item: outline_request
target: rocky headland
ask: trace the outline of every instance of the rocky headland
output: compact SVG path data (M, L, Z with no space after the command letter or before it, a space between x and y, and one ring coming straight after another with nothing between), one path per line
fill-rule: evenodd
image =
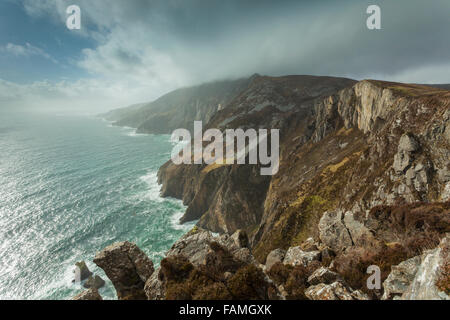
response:
M169 161L160 168L158 178L162 186L162 195L182 199L188 209L180 222L198 220L197 226L175 243L157 269L140 249L129 243L118 243L99 252L93 262L103 269L116 288L119 299L301 299L324 300L408 299L449 299L450 289L449 249L450 219L450 92L441 87L395 83L371 80L357 81L341 78L304 76L270 77L255 75L248 79L213 84L210 92L207 85L181 91L188 100L172 98L170 93L161 99L165 101L111 112L108 116L119 124L135 127L142 132L170 133L173 127L180 127L194 120L203 120L207 127L220 129L251 128L280 129L280 170L275 176L261 176L258 165L175 165ZM164 109L168 114L179 107L183 112L175 123L160 128L152 125ZM379 267L381 284L379 288L368 288L369 266Z

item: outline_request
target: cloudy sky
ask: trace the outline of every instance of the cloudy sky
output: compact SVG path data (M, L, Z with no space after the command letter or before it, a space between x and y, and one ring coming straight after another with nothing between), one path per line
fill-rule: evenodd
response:
M218 79L243 77L256 73L271 75L304 74L345 76L357 79L373 78L407 82L436 83L450 83L450 0L336 0L294 1L241 0L0 0L0 107L16 103L27 104L47 104L81 106L96 109L107 109L152 100L173 89ZM74 3L81 8L82 20L81 30L67 30L66 25L66 8ZM368 30L366 26L367 7L374 3L381 7L382 30Z

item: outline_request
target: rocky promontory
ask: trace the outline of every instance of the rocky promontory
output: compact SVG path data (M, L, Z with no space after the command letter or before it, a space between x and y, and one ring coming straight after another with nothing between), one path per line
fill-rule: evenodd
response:
M280 130L280 168L275 176L261 176L259 165L176 165L169 161L160 168L157 178L162 185L162 195L182 199L188 209L180 222L198 220L197 227L174 244L156 271L140 249L131 244L118 244L101 252L96 260L114 284L120 299L294 299L331 300L374 299L448 299L450 283L448 247L450 228L450 91L437 87L370 80L356 81L341 78L302 76L270 77L254 75L242 86L221 90L221 107L209 110L206 128L230 129L275 128ZM369 286L370 274L369 270L379 270L379 286ZM203 112L195 120L205 120Z

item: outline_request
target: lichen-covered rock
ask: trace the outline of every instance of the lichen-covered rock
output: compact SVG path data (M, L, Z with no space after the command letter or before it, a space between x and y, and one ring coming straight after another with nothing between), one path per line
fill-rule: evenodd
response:
M256 264L256 261L248 248L242 248L233 252L233 256L240 261L250 264Z
M282 249L276 249L272 251L271 251L267 257L266 260L265 266L265 270L269 270L273 267L272 266L279 262L283 262L284 259L286 254L286 251Z
M337 252L342 251L343 249L352 245L352 240L350 236L349 232L342 221L342 213L341 209L336 211L331 211L325 212L320 220L319 225L319 235L321 240L324 244L332 249Z
M440 275L440 271L448 260L448 254L442 254L449 251L446 250L450 241L450 237L447 235L436 249L425 251L422 255L412 258L392 267L391 273L383 284L385 291L382 299L415 300L449 300L450 298L445 292L440 291L436 284Z
M147 256L147 255L134 244L129 242L121 242L112 245L104 249L95 256L94 263L105 271L105 273L112 282L116 290L119 299L128 299L132 300L145 299L144 286L146 281L153 273L154 269L152 261Z
M439 272L443 264L449 260L444 261L445 257L441 254L442 250L441 246L433 250L426 251L421 257L422 262L418 268L415 276L410 285L401 297L401 300L450 300L450 297L444 292L440 291L436 285L440 272ZM449 241L448 238L442 241Z
M209 245L214 239L210 232L202 229L198 229L197 231L192 233L188 233L179 239L166 254L167 257L181 255L185 257L195 266L205 263L205 258L209 250Z
M408 134L403 134L400 139L397 152L394 158L393 168L397 174L401 174L407 169L414 159L413 153L419 150L419 143L415 139L415 138Z
M331 284L327 284L321 283L317 285L309 287L305 292L305 295L311 300L369 300L368 296L364 294L357 290L354 291L348 288L340 281L336 281Z
M147 281L145 284L144 290L148 300L161 300L165 298L165 293L163 283L159 280L159 276L160 268L158 268Z
M351 237L351 241L356 245L365 245L373 240L374 238L372 234L368 228L362 223L354 219L354 213L351 211L346 211L343 222Z
M339 279L339 275L336 273L324 267L320 267L319 269L315 270L311 276L307 280L310 285L316 285L321 283L326 284L330 284L334 282Z
M288 249L284 258L283 263L284 264L286 264L294 266L299 265L308 266L311 262L320 260L321 255L320 251L316 251L306 252L302 250L299 246L295 247L292 247Z
M105 282L100 276L96 275L94 276L90 276L83 285L86 288L93 288L98 289L102 288L105 284Z
M392 266L392 271L384 282L383 285L384 289L383 300L388 299L392 299L397 296L401 296L407 289L413 280L416 274L421 261L420 257L416 255L416 257L406 260L395 266Z
M89 289L84 291L72 298L72 300L103 300L101 296L96 288L91 288Z

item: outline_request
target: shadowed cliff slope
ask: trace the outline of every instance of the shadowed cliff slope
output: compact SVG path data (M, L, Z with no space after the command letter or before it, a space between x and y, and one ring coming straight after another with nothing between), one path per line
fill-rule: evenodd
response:
M170 134L174 130L180 128L184 128L192 130L194 120L201 120L206 123L208 122L218 109L225 107L236 95L246 88L251 79L237 79L239 80L220 81L176 90L165 95L153 102L135 105L125 108L114 110L102 115L106 119L112 121L118 126L125 126L136 128L138 133Z

